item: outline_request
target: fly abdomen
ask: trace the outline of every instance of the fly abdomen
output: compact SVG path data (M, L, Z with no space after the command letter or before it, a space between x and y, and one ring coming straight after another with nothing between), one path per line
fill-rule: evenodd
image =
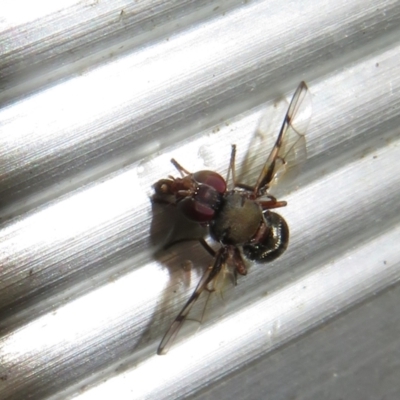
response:
M289 229L285 220L278 214L267 210L264 214L265 224L261 226L259 230L251 242L251 243L243 246L243 251L246 257L257 262L271 262L281 255L287 248L289 240Z

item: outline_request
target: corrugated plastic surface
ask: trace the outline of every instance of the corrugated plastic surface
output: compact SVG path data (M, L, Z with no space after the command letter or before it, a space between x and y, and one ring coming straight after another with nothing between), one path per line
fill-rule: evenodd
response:
M400 3L396 1L123 1L1 1L0 10L0 399L169 399L173 398L364 399L398 399L400 395L400 319L398 314L400 269ZM168 160L173 156L190 171L205 167L226 174L232 142L238 145L238 166L243 176L254 180L269 150L254 145L255 132L286 103L301 80L307 81L313 100L313 115L307 134L307 161L294 184L281 187L280 198L289 201L282 213L291 227L291 243L286 253L272 264L256 264L232 291L223 318L212 319L197 333L176 344L165 357L154 354L161 337L194 288L202 270L211 260L196 243L185 243L162 253L158 251L172 228L174 216L151 204L152 183L175 172ZM190 260L193 266L191 273L181 267Z

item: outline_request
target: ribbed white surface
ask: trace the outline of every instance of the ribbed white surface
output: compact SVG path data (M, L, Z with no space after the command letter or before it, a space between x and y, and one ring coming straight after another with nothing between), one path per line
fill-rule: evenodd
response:
M0 398L150 399L189 397L203 398L270 398L333 399L336 392L344 398L399 398L400 389L397 366L399 318L388 311L395 292L388 290L400 280L400 135L400 3L394 1L229 1L53 2L9 2L0 0L0 218ZM200 332L175 345L165 357L154 355L163 333L190 294L210 258L197 244L190 243L156 254L171 228L173 215L150 205L151 184L175 172L168 159L175 157L186 169L211 168L225 176L232 142L238 145L238 166L242 176L252 184L269 151L254 144L254 134L270 120L292 94L300 80L307 80L313 100L313 115L307 135L308 160L296 182L279 190L280 197L289 203L282 211L292 231L288 252L271 265L254 265L233 290L224 319L209 322ZM365 350L367 337L353 338L361 332L374 332L380 343ZM320 379L327 358L337 363L325 373L333 379ZM308 353L305 372L299 375L299 358ZM190 275L180 267L189 258L195 267ZM332 316L331 329L340 332L334 339L328 328L320 329ZM398 379L375 379L377 365L382 376L398 375ZM334 377L345 365L347 380ZM269 360L275 360L277 371L268 371ZM355 319L345 317L355 305ZM279 371L286 377L277 386Z

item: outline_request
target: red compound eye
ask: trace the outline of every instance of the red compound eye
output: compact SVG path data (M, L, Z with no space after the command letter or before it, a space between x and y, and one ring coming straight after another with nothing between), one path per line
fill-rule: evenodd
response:
M191 196L185 198L178 202L178 207L185 216L191 220L198 222L209 222L214 218L215 212L218 208L221 202L223 196L212 187L205 184L199 183L196 192Z
M217 173L213 171L203 170L205 171L199 171L193 174L193 178L199 183L205 184L211 187L217 191L218 193L222 194L226 192L226 183L224 179Z
M212 220L214 216L215 212L208 204L204 204L198 201L191 197L186 197L178 203L178 207L183 214L189 219L196 222L208 222Z

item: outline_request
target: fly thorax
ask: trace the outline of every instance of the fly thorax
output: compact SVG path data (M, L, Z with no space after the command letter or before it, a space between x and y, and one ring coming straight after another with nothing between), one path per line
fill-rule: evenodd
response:
M260 207L255 201L248 199L245 193L232 191L225 194L216 215L210 225L210 232L213 238L223 244L240 245L249 242L257 232L263 220L262 212Z

